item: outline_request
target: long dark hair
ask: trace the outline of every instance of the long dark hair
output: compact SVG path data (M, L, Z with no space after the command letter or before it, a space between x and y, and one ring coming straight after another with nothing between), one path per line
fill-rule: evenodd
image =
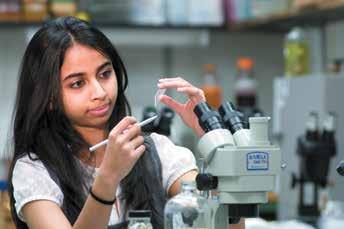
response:
M13 216L17 217L14 207L12 176L14 166L17 160L26 154L33 160L29 152L33 152L44 165L57 176L61 190L64 194L64 212L69 221L74 224L86 200L85 188L87 188L84 170L76 158L80 156L81 149L89 146L83 138L73 127L64 113L61 98L60 77L60 71L66 51L74 42L94 48L111 60L116 74L118 86L118 94L114 109L109 121L110 130L124 117L130 113L130 108L124 93L128 83L127 73L123 63L115 48L102 32L84 21L71 17L64 17L47 22L35 34L28 45L23 58L18 85L16 103L14 113L14 122L13 131L14 145L13 149L14 153L9 175L9 189L11 196L11 205ZM131 174L124 179L123 183L126 196L136 195L143 192L146 200L151 199L152 194L148 187L155 184L143 184L135 190L129 190L129 185L143 172L141 168L132 169ZM126 205L135 206L132 199ZM150 179L143 179L146 183ZM135 192L128 195L128 191ZM161 215L156 217L161 220Z

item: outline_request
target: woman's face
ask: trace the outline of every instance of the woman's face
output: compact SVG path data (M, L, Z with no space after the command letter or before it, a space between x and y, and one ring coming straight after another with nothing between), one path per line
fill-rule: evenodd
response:
M108 120L114 108L117 96L117 79L110 59L106 57L96 50L90 47L74 43L66 52L65 54L60 76L62 92L62 98L64 110L66 115L76 129L83 128L105 128Z

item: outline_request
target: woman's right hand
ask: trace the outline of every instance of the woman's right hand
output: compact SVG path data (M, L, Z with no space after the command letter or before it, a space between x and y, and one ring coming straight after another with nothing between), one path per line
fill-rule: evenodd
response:
M101 173L110 179L116 182L120 182L131 170L139 158L143 153L145 151L144 140L143 136L141 134L141 128L136 122L135 118L128 116L121 120L110 132L107 145L102 163L100 167L99 173Z

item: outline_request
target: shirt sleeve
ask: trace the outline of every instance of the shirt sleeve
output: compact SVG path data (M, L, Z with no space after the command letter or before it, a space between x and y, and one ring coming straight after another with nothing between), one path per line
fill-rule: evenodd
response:
M165 136L154 133L152 133L151 136L155 144L161 162L162 168L163 187L167 193L171 186L179 177L188 172L192 170L197 170L196 162L195 158L193 154L189 149L175 145L170 139Z
M13 193L15 201L15 208L18 216L21 221L26 222L21 213L22 207L26 204L32 201L39 200L47 200L51 201L55 203L61 207L63 202L63 194L61 190L58 186L52 179L41 161L37 160L33 161L27 156L19 159L16 163L13 172L12 182L13 184Z

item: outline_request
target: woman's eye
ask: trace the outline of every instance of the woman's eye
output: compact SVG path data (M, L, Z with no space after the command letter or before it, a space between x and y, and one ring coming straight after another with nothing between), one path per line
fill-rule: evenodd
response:
M71 88L80 88L84 83L84 82L80 80L78 81L77 81L71 84Z
M107 70L105 71L100 74L102 78L109 78L111 76L112 72L112 70Z

